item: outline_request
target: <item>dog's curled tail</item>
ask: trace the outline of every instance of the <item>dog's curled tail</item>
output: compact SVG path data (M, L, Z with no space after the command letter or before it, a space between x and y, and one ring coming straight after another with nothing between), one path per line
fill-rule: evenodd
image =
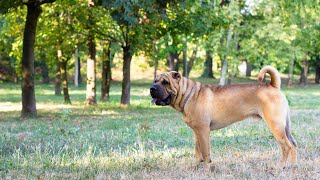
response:
M258 81L261 82L263 81L266 73L267 73L271 76L271 80L270 84L274 87L280 89L281 83L280 75L279 73L274 67L270 66L264 66L260 71L258 75Z

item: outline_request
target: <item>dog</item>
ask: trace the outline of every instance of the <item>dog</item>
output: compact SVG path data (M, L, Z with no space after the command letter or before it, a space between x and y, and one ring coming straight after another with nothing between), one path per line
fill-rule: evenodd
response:
M177 72L173 71L164 73L157 75L150 89L150 93L153 103L159 106L169 106L182 113L184 122L193 130L195 149L195 155L197 162L197 166L202 162L205 170L209 171L211 162L210 153L210 131L223 128L233 123L252 117L259 117L265 120L279 145L282 151L281 167L285 167L289 156L294 165L296 162L296 142L290 132L290 116L288 102L285 96L281 93L280 89L281 81L279 73L273 66L265 66L260 71L258 75L258 83L254 84L241 84L221 86L219 85L204 85L199 82L195 82L187 78L183 77ZM272 77L270 83L263 83L266 72Z

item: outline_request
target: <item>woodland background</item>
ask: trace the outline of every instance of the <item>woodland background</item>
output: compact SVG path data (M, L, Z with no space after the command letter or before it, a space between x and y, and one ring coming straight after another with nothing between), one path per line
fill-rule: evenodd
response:
M0 176L5 179L38 178L171 178L244 178L248 179L273 178L304 178L319 179L319 157L320 147L318 141L319 134L320 98L319 84L320 76L320 0L282 0L243 0L103 0L0 0ZM215 169L207 175L189 170L194 158L192 133L182 121L180 114L169 108L153 106L150 101L149 89L155 75L161 72L175 70L187 77L205 83L225 85L239 83L257 83L256 75L263 65L272 65L281 72L282 88L291 106L292 132L298 143L299 159L300 163L297 170L280 170L276 168L279 153L275 141L265 124L250 120L212 133L212 158Z

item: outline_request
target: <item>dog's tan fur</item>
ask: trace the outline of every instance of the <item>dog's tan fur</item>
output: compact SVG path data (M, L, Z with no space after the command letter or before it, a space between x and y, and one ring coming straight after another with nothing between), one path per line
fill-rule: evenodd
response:
M158 75L155 80L155 84L159 84L163 89L165 96L171 95L172 99L170 105L175 109L183 114L183 120L189 127L193 129L195 146L195 155L198 163L203 162L206 170L209 170L210 156L210 131L219 129L252 116L257 117L262 117L266 122L280 146L282 151L282 156L281 165L285 166L289 154L293 163L296 163L296 144L290 133L290 124L288 103L285 97L280 91L280 77L278 71L269 65L260 70L258 77L259 82L256 84L246 84L219 86L215 85L204 85L181 76L176 72L169 72ZM266 73L270 74L271 78L271 82L266 84L262 82ZM164 84L160 84L164 80L169 83Z

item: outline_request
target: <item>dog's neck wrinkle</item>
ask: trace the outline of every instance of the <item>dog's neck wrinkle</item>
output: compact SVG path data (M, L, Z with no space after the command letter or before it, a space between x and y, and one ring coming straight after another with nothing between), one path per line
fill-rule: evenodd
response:
M196 83L191 80L184 77L183 76L179 83L179 91L178 91L173 104L173 108L180 112L182 112L184 111L184 107L187 102L191 96L191 95L194 91L194 89L196 85ZM189 83L189 87L188 85Z

